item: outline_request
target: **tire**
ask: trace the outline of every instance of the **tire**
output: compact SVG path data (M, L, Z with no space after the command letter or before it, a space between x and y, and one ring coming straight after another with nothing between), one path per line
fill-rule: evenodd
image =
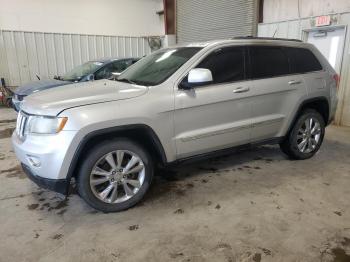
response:
M135 205L143 199L151 184L154 171L152 160L147 151L137 144L125 138L121 138L116 140L101 142L90 150L87 154L80 168L77 179L77 188L80 196L92 207L105 213L125 210ZM118 159L122 159L120 165ZM135 172L128 174L128 172L135 171Z
M313 109L306 109L299 115L292 128L282 143L280 143L280 147L283 152L292 159L298 160L302 160L310 158L316 154L322 144L325 133L325 123L323 118L320 113ZM307 133L307 128L306 124L308 120L310 125L310 119L314 120L311 123L312 126ZM306 146L302 142L306 140ZM319 128L316 128L317 123L319 124ZM312 135L311 133L312 130L314 130ZM315 131L319 129L319 131ZM315 127L315 129L312 128Z

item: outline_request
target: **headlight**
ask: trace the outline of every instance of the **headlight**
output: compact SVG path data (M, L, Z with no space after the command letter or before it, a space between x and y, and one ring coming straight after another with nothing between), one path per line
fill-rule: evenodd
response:
M26 133L37 134L55 134L61 131L64 127L68 119L67 117L56 117L36 116L30 116L28 120L28 123L26 127Z

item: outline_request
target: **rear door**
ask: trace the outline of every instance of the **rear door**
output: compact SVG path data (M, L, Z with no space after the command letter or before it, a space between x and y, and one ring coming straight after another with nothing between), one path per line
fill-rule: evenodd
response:
M291 69L292 73L297 74L301 74L303 78L309 94L313 96L328 96L326 88L327 81L332 81L331 77L327 71L323 70L322 66L314 54L310 50L303 48L293 48L289 47L285 49L290 59Z
M189 90L184 90L175 86L175 113L174 117L175 129L175 138L178 156L180 158L225 148L249 142L251 123L250 82L246 81L245 68L246 63L244 47L227 47L214 50L194 68L205 68L211 70L213 77L213 82L202 86L198 86ZM183 81L188 81L186 76Z
M252 79L251 88L255 96L252 102L252 142L264 140L275 137L284 136L283 132L286 128L288 121L294 112L296 106L300 101L301 97L305 97L306 91L304 81L301 75L291 73L289 58L285 49L279 46L249 46L250 62L250 78Z

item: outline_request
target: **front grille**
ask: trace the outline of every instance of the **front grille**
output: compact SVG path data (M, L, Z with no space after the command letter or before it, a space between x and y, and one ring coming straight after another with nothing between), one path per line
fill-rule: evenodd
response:
M16 132L17 136L21 139L24 139L25 137L25 131L26 125L28 118L28 116L21 111L18 114L16 126Z

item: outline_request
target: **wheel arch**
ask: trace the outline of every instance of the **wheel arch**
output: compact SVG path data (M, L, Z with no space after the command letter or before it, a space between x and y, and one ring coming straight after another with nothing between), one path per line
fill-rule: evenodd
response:
M152 128L144 124L136 124L132 125L127 125L118 127L114 127L96 130L87 134L80 142L76 149L70 164L67 175L67 181L69 186L71 178L77 176L77 170L79 167L82 160L87 153L91 147L102 141L119 137L128 138L133 140L138 143L146 149L156 161L162 165L165 165L167 162L167 158L163 147L157 135Z
M287 135L293 127L298 118L299 115L306 109L313 109L320 113L324 119L325 125L329 125L329 119L330 111L329 102L327 98L325 97L315 97L303 101L299 106L294 115L293 121L291 123L288 129Z

